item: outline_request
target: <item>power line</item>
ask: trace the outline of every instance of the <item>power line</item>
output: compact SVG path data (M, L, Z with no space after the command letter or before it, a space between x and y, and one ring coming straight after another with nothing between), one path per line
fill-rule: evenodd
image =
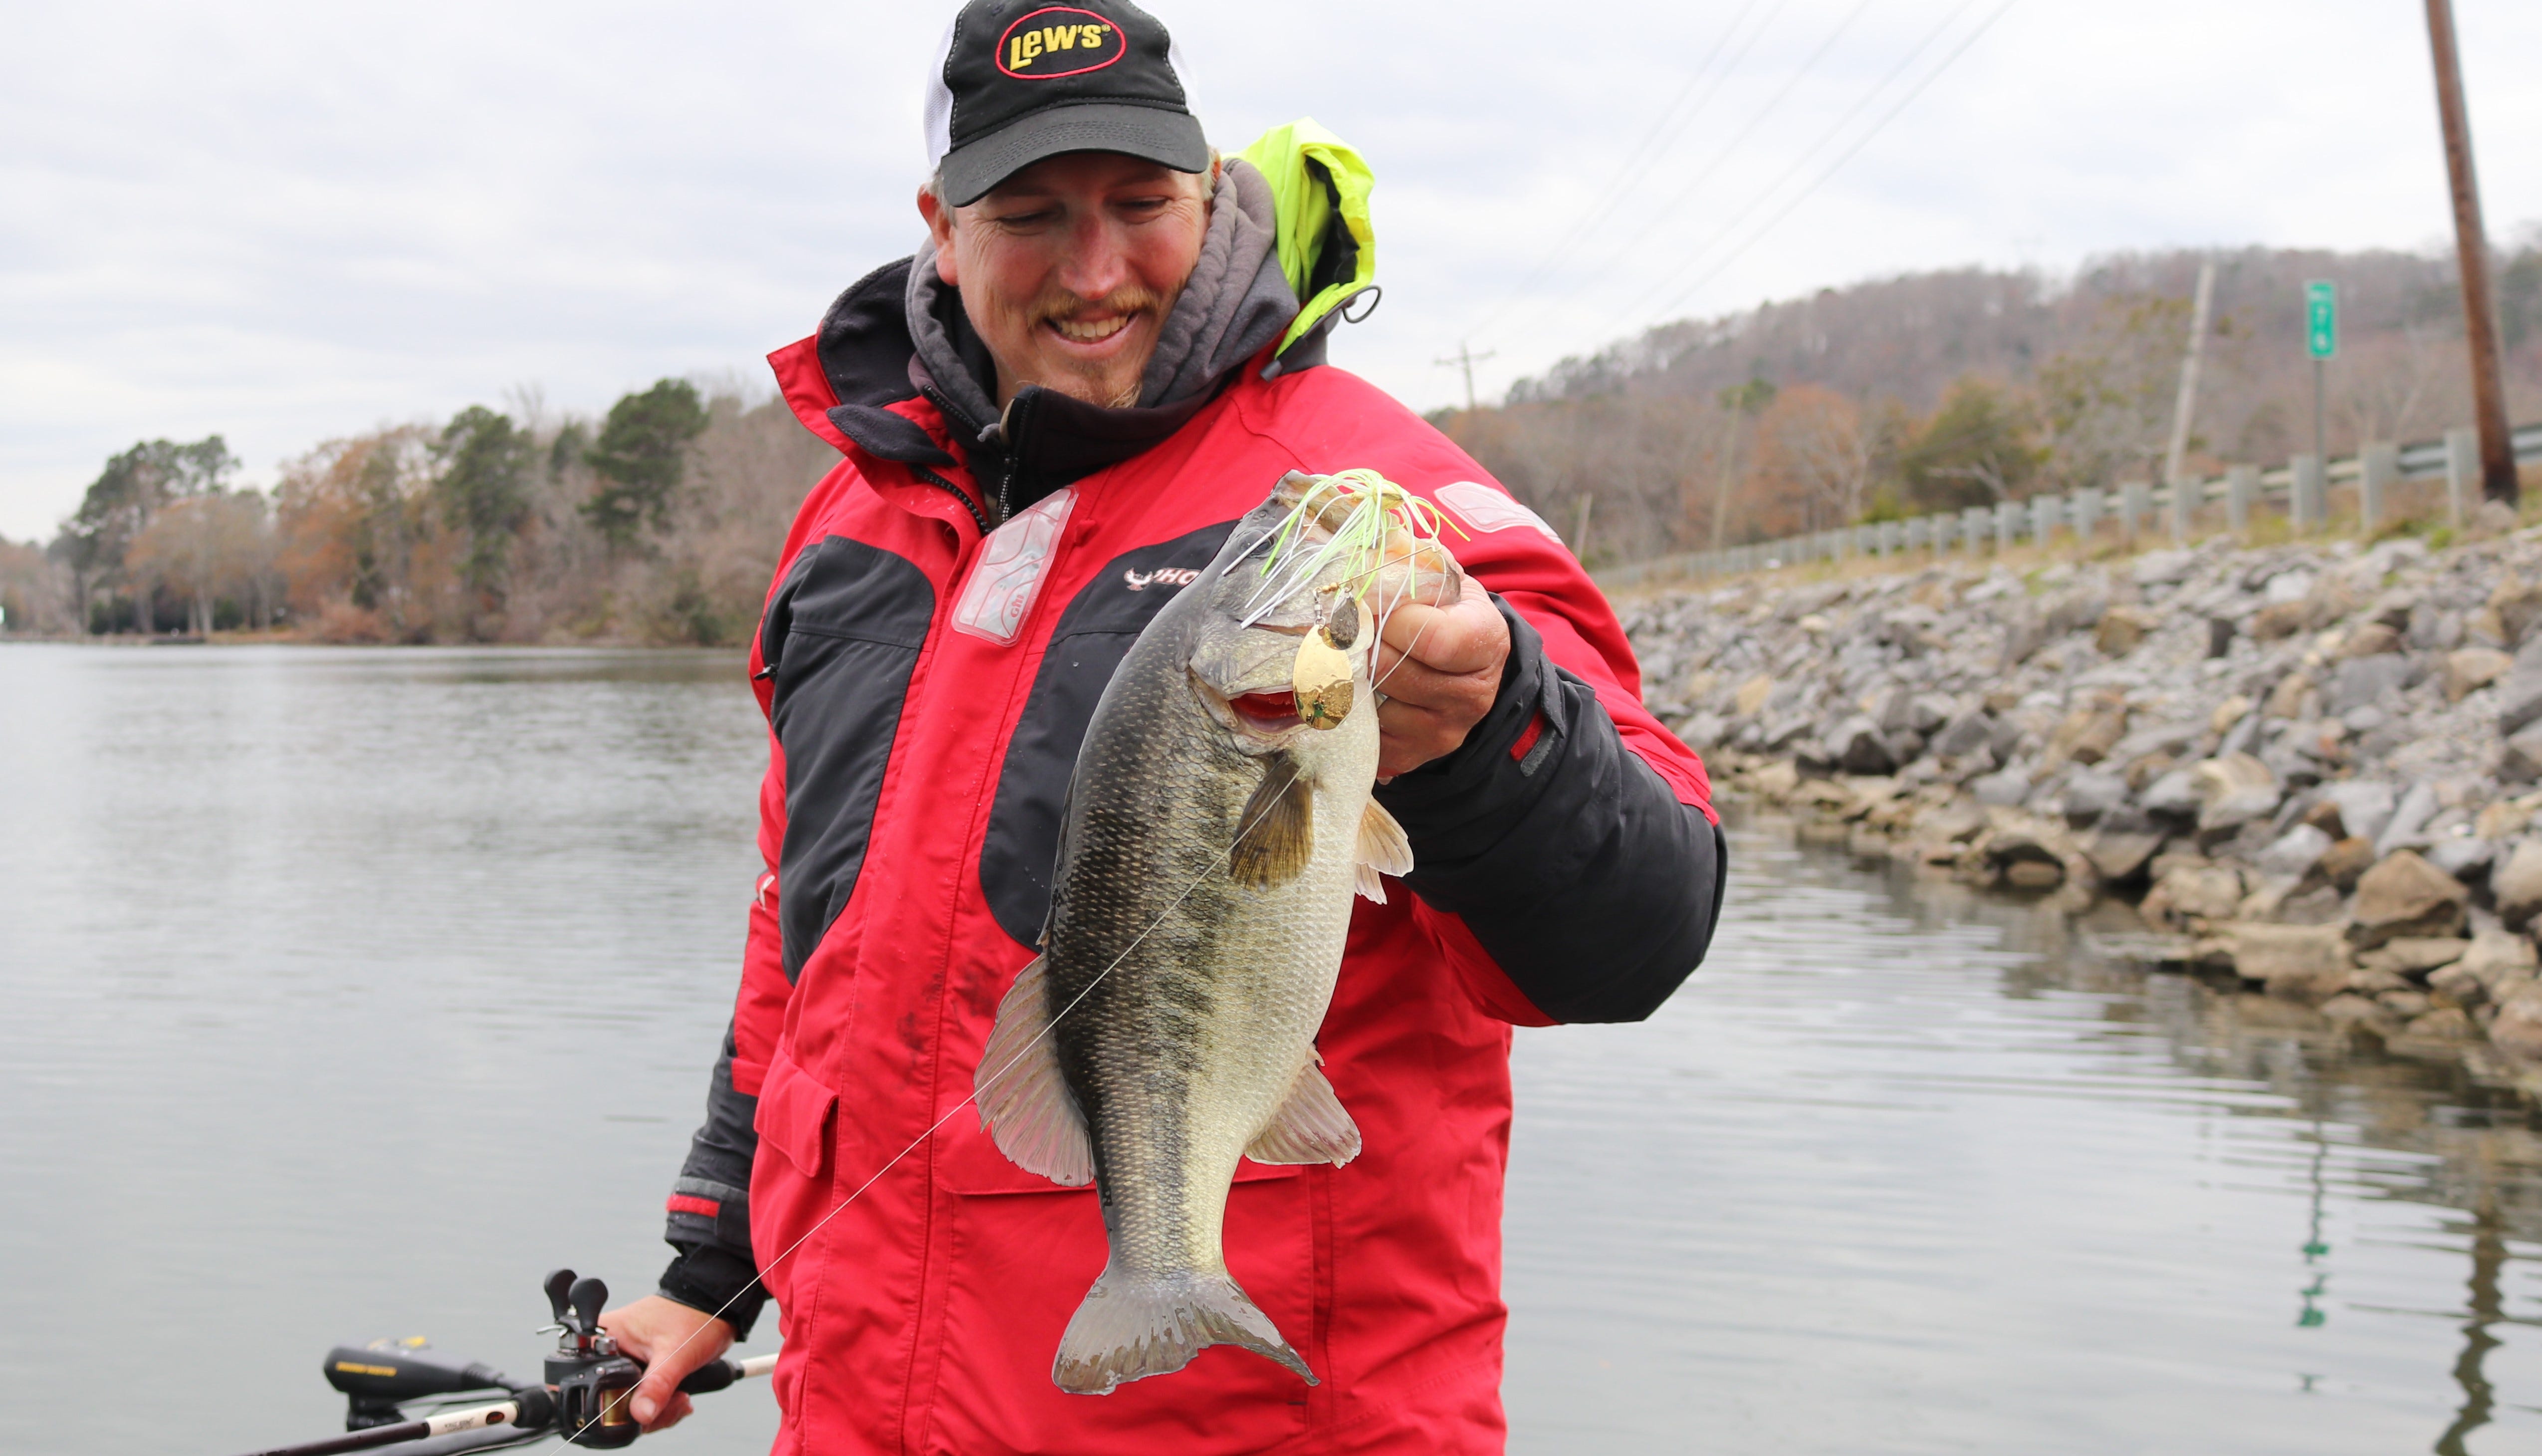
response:
M1904 74L1976 4L1978 0L1962 0L1871 86L1768 185L1757 193L1697 247L1668 266L1647 292L1654 293L1704 257L1741 228L1808 168L1815 158ZM1972 39L1984 29L1982 25L1971 33Z
M1835 160L1714 265L1651 313L1665 315L1721 274L1855 156L2020 0L2005 0ZM1716 240L1737 230L1745 213L1715 235ZM1760 202L1783 184L1779 182L1758 197ZM1711 248L1709 243L1696 256Z
M1712 158L1674 197L1651 213L1649 222L1609 257L1619 258L1630 254L1671 219L1672 215L1725 164L1739 148L1784 102L1875 0L1861 0L1836 24L1785 81L1782 87L1748 118L1747 122L1713 154ZM1599 269L1583 269L1570 285L1537 301L1538 306L1572 297Z
M1604 188L1532 271L1504 292L1500 302L1473 331L1487 331L1523 300L1528 290L1548 275L1567 251L1630 192L1629 184L1655 140L1672 125L1678 109L1699 89L1711 68L1759 0L1747 0L1682 88L1639 138ZM1734 69L1791 0L1778 0L1724 69ZM1690 123L1719 93L1718 85L1682 120Z

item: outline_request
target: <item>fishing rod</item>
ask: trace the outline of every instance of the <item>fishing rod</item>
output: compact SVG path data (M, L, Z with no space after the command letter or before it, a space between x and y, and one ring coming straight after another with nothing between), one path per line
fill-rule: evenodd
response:
M601 1278L576 1276L570 1269L553 1272L544 1282L554 1322L541 1331L561 1337L537 1380L517 1380L482 1363L456 1364L421 1354L412 1345L386 1342L369 1347L337 1346L325 1359L327 1382L347 1397L346 1434L257 1450L249 1456L324 1456L388 1447L398 1456L449 1456L529 1444L555 1434L587 1449L613 1449L632 1444L641 1432L627 1402L645 1366L619 1351L614 1339L598 1325L609 1294ZM777 1354L740 1360L716 1359L692 1372L677 1388L702 1395L774 1371ZM475 1393L500 1397L410 1419L404 1406Z

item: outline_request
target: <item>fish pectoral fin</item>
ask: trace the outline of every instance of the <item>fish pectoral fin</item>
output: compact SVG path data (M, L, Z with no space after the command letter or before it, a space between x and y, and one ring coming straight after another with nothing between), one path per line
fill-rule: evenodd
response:
M1068 1187L1082 1187L1093 1179L1093 1162L1085 1120L1062 1074L1051 1035L1044 958L1037 957L1022 970L1001 1003L990 1039L975 1074L975 1096L982 1123L1001 1151L1020 1167Z
M1356 1125L1317 1066L1309 1062L1304 1069L1270 1122L1245 1149L1245 1156L1264 1164L1347 1164L1361 1151L1361 1136Z
M1415 864L1406 834L1383 806L1371 798L1361 819L1356 845L1355 887L1359 895L1377 904L1387 903L1381 875L1405 876Z
M1287 884L1303 873L1312 856L1312 787L1300 764L1287 753L1273 753L1264 759L1264 777L1246 801L1238 821L1239 833L1229 853L1230 876L1239 883L1267 889Z

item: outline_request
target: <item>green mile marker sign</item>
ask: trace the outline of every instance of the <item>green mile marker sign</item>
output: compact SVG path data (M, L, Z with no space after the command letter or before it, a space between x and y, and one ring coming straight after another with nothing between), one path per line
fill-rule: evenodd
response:
M2307 347L2311 359L2322 360L2335 356L2337 348L2336 310L2336 285L2331 280L2310 280L2305 284Z

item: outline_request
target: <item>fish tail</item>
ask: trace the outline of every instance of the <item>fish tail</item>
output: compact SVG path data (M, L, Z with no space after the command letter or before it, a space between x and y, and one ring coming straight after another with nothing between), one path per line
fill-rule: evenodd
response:
M1053 1368L1054 1383L1071 1394L1102 1395L1127 1382L1179 1370L1206 1347L1223 1344L1240 1346L1286 1366L1311 1385L1319 1382L1272 1322L1226 1273L1198 1273L1158 1277L1126 1276L1107 1266L1067 1327Z

